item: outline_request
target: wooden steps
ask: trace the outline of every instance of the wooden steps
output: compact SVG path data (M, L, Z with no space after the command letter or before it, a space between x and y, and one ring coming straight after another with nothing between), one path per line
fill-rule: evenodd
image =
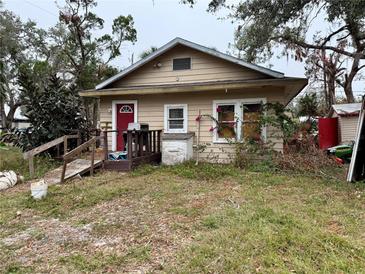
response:
M65 181L74 177L78 175L82 175L90 171L91 167L91 160L83 159L77 159L68 163L65 175ZM57 184L61 183L61 176L63 167L61 166L45 174L44 179L48 184ZM94 165L94 169L97 168L101 166L103 161L101 160L96 160L95 158Z

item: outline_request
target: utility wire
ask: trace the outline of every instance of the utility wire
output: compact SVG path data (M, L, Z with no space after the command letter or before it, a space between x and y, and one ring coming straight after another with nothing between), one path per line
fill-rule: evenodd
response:
M40 6L37 5L33 3L28 0L26 0L24 1L31 5L49 14L58 18L58 17L59 16L54 13L49 11L50 10L45 9Z

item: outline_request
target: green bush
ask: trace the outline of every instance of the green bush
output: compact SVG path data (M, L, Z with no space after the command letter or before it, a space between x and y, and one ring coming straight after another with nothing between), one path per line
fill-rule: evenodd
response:
M86 134L88 126L83 109L81 100L74 87L65 85L57 76L53 76L42 86L33 81L31 68L25 68L20 72L19 80L21 88L26 95L24 99L23 113L29 120L31 127L25 131L18 131L10 132L1 139L5 142L12 143L26 151L67 134L71 134L77 131Z

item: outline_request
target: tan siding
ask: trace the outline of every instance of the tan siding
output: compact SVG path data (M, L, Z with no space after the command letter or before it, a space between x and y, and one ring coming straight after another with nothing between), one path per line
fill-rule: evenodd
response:
M101 126L105 125L105 122L109 122L111 126L112 116L111 110L112 104L112 100L138 100L138 122L144 123L148 123L151 129L163 129L164 125L164 104L188 104L188 131L197 133L197 124L195 120L200 109L202 114L208 114L212 115L213 100L232 99L261 98L266 98L268 102L284 102L284 91L273 88L230 91L226 94L225 91L219 91L192 93L166 94L157 95L123 96L114 97L110 96L106 97L101 97L100 108L101 109L100 118ZM226 144L220 144L212 143L213 139L213 133L208 131L213 124L212 120L205 118L201 122L200 140L201 144L207 144L207 148L201 155L202 159L214 161L228 161L231 156L229 152L232 152L232 147ZM268 127L267 134L271 142L273 142L277 150L282 150L282 139L272 137L274 130ZM111 134L109 137L109 144L111 149ZM196 144L196 137L193 143Z
M183 46L177 46L159 57L126 76L126 77L112 84L110 87L123 87L130 86L170 84L180 84L196 82L205 82L223 80L237 80L254 79L267 78L267 76L253 70L245 68L241 66L221 59ZM192 57L192 68L188 70L172 71L172 60L175 58L180 58L183 57ZM154 66L158 62L162 63L162 68L154 68Z
M353 116L349 117L339 117L339 121L341 137L341 142L344 143L354 141L356 133L358 118L358 116Z

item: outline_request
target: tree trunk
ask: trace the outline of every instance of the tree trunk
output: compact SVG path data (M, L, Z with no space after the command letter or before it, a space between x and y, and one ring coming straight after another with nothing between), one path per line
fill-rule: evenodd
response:
M346 73L345 77L344 90L346 97L348 103L352 103L355 102L355 99L353 94L352 83L359 70L360 61L361 57L359 55L355 56L352 64L350 73L347 75Z
M0 126L4 131L6 128L6 120L5 107L3 102L1 100L0 105L0 119L1 123Z
M323 70L323 78L324 76L323 83L324 81L323 89L325 101L326 109L329 110L331 106L329 96L329 92L327 76L325 70Z
M348 103L354 103L355 101L354 94L353 96L352 84L352 80L346 80L345 87L344 85L344 90L346 97Z
M7 115L6 114L5 123L5 127L8 131L9 130L12 128L12 124L14 120L15 113L18 108L18 105L11 105L13 106L9 106L9 111Z
M323 66L325 85L327 87L326 98L326 103L328 107L328 111L332 106L332 105L336 103L336 66L334 66L332 62L330 65L326 65L324 62Z
M327 79L328 97L328 104L330 109L332 105L336 103L335 90L336 92L335 83L335 79L333 75L327 75Z

